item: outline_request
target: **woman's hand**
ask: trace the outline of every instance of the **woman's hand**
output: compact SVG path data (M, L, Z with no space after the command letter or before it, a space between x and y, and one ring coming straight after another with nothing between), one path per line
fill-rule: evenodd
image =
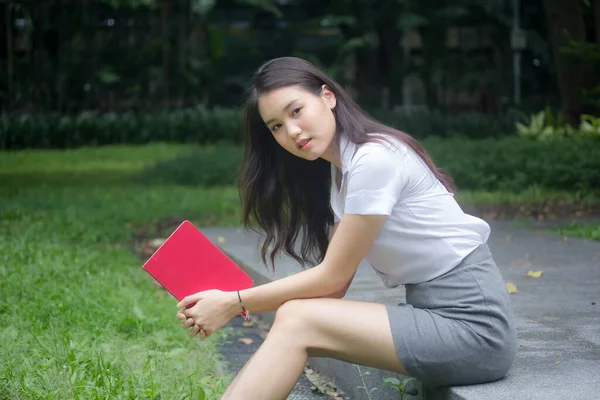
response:
M219 290L208 290L185 297L182 301L177 304L177 307L185 307L177 313L177 318L184 321L183 328L192 328L189 332L190 336L194 336L200 332L200 338L204 339L220 329L228 323L232 318L240 313L241 309L236 292L226 292ZM197 303L189 308L184 308L193 303Z

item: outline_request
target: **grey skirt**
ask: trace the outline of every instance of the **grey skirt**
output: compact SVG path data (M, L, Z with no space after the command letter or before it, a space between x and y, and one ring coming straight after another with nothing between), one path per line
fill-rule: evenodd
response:
M494 381L504 377L514 362L517 349L516 331L514 325L512 308L505 283L493 259L488 246L484 244L471 253L456 268L429 282L406 285L406 304L387 305L389 320L398 355L408 373L422 382L433 386L466 385Z

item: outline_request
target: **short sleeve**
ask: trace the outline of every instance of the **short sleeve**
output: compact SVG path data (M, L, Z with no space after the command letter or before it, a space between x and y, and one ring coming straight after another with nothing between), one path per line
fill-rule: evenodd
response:
M405 160L403 152L378 143L370 143L362 146L355 156L349 170L344 210L345 214L367 214L390 215L395 204L399 201L408 179Z

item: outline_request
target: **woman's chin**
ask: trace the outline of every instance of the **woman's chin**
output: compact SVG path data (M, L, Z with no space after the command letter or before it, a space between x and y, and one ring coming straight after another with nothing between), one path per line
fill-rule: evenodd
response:
M302 151L298 156L305 159L309 161L314 161L320 158L322 158L322 154L321 152L311 151Z

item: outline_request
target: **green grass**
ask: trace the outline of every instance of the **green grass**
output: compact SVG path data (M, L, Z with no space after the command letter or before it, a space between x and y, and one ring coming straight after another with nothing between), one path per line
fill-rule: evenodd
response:
M560 234L566 236L577 237L585 239L592 240L600 241L600 222L582 222L578 221L576 222L572 222L566 226L558 228L555 231Z
M556 217L568 220L574 216L580 217L586 215L596 216L600 207L600 193L568 192L545 190L536 187L532 187L519 193L501 192L471 191L460 192L456 199L467 209L471 208L487 214L494 213L512 215L522 227L531 227L532 215L537 215L536 218L553 216L550 221ZM574 221L556 228L551 228L548 230L565 236L582 238L590 240L600 240L600 222L593 220L587 221ZM597 210L590 213L586 210Z
M142 261L131 249L131 238L142 227L151 234L157 220L169 217L190 219L198 224L229 225L237 223L238 207L237 193L232 187L216 188L131 184L130 176L154 161L167 159L190 149L182 146L153 145L149 146L53 151L0 152L0 326L0 399L218 399L228 379L215 373L218 359L215 344L219 334L203 342L189 337L176 318L176 301L165 292L156 289L151 278L140 269ZM22 180L27 175L33 180Z
M142 261L132 250L132 237L142 229L149 235L155 233L156 222L166 218L175 220L189 219L200 225L236 225L239 218L239 202L234 187L205 187L139 179L157 163L180 157L193 164L187 155L199 151L199 147L157 144L145 146L120 146L59 151L0 152L0 399L210 399L219 397L226 385L226 379L215 374L218 357L215 344L219 334L204 342L189 338L176 319L175 301L163 291L157 290L151 278L140 269ZM458 197L462 204L533 204L537 202L587 202L598 205L598 197L538 190L534 188L521 193L461 192ZM598 226L580 224L567 231L576 236L579 231L597 239Z
M478 206L493 205L504 205L513 206L520 205L524 206L541 205L553 205L557 206L576 205L586 207L600 204L600 194L594 193L563 191L550 190L533 186L520 192L496 191L474 191L470 190L460 191L457 196L457 200L462 203Z
M71 186L76 185L120 185L129 184L132 176L138 173L151 162L157 162L166 161L176 156L181 156L199 150L199 146L184 146L169 144L154 144L147 146L116 146L96 147L62 150L39 150L5 151L0 158L0 181L20 186L46 184Z

